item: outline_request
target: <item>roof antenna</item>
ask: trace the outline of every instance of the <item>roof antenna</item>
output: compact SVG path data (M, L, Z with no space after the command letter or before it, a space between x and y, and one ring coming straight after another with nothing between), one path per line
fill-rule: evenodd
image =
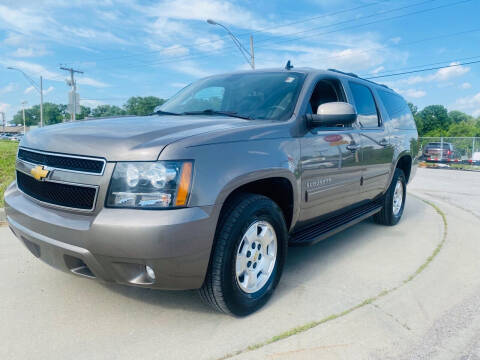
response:
M286 65L285 68L287 70L291 70L294 66L292 65L290 60L288 60Z

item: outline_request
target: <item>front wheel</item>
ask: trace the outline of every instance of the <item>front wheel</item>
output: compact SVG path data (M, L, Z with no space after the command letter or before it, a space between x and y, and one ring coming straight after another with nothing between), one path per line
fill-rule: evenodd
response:
M382 210L373 216L375 222L380 224L392 226L397 224L401 218L404 210L406 195L406 179L404 173L400 168L396 168L392 181L384 197Z
M279 281L285 260L288 241L287 231L282 211L275 202L264 196L246 193L237 196L227 204L219 223L216 234L216 242L208 272L203 286L199 291L201 298L208 304L220 311L238 316L245 316L255 311L265 304L272 294Z

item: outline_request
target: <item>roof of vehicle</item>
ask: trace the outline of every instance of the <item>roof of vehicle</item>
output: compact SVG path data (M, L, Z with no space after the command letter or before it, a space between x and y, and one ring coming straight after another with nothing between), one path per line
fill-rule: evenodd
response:
M330 69L324 70L316 69L308 67L294 67L290 69L282 68L276 68L256 69L255 71L256 73L269 72L273 72L300 73L308 75L309 74L318 74L333 75L337 77L340 77L355 80L359 80L367 83L371 85L377 86L392 93L400 95L392 89L385 85L377 83L361 77L353 73L341 71L336 69ZM242 70L244 71L233 72L232 74L251 73L251 70Z

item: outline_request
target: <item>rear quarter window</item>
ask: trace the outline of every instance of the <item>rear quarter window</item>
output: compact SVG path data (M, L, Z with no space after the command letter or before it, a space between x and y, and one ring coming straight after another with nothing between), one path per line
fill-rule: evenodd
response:
M412 114L408 105L404 99L400 96L396 94L381 90L377 90L379 94L381 100L386 109L389 119L392 124L394 128L401 129L416 129L416 125Z

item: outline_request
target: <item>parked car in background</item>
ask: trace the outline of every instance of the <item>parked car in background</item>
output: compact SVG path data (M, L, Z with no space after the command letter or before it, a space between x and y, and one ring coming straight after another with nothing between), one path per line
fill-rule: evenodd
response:
M431 142L426 144L423 150L423 159L429 162L438 162L443 161L447 162L453 160L457 158L455 150L453 144L446 142L440 143L442 142Z
M335 70L292 69L289 65L284 69L260 70L212 76L198 81L184 88L149 116L114 118L61 124L29 131L21 142L16 163L16 180L5 192L6 215L11 229L35 256L55 267L77 275L121 284L162 289L198 289L203 300L219 311L241 316L251 313L267 302L280 280L289 244L299 246L311 245L372 216L377 223L390 226L398 223L404 210L407 184L415 174L418 150L418 134L412 114L405 100L390 88Z
M12 141L21 141L22 137L23 139L24 134L20 133L21 134L16 134L11 136L10 139Z
M9 133L5 133L1 135L0 138L1 139L6 140L10 140L13 135Z

